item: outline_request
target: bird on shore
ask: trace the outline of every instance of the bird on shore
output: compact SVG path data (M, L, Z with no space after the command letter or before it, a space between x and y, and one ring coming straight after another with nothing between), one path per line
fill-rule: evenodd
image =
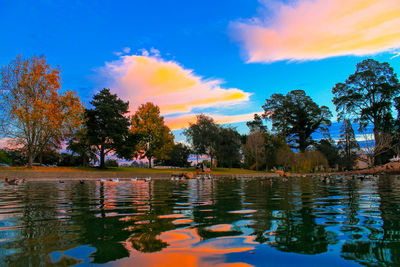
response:
M115 182L119 182L120 181L119 178L113 178L112 181Z
M135 178L131 178L131 181L138 181L138 178L136 176Z
M150 177L149 177L145 178L146 183L147 182L149 182L153 179Z
M3 183L6 185L17 185L25 182L26 180L23 178L18 178L10 179L6 177L3 177Z

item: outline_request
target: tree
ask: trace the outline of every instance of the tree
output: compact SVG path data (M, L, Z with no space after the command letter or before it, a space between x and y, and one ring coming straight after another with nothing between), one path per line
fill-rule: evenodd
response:
M223 167L231 168L236 167L240 167L241 156L240 152L241 146L241 137L237 130L233 128L229 128L219 127L219 133L217 137L217 141L215 153L218 165L218 166Z
M265 139L264 132L260 131L253 131L248 135L246 143L243 147L243 152L245 156L245 161L250 168L253 169L259 170L262 166L265 166L266 158L265 144L266 145Z
M115 94L111 94L109 89L104 89L95 95L90 103L94 107L91 109L86 109L85 111L87 135L89 140L89 144L95 147L100 159L100 168L105 168L105 156L111 152L114 152L118 157L123 158L130 159L133 157L134 149L139 138L137 135L131 134L129 130L130 122L129 117L125 116L128 112L129 103L122 100Z
M247 127L249 127L250 131L250 132L257 131L263 131L263 132L267 131L267 127L263 125L263 120L262 116L258 115L259 114L254 114L254 117L253 121L250 121L246 122Z
M344 118L343 122L342 131L339 142L338 141L339 152L341 156L341 161L344 163L340 164L345 167L346 170L352 170L355 163L357 159L357 152L359 149L359 145L355 138L355 134L350 120Z
M96 153L97 151L95 147L90 144L90 139L87 133L87 127L83 127L76 131L72 138L68 141L67 146L67 150L71 151L73 155L76 154L80 157L82 166L88 166L90 162L97 162L98 160Z
M373 126L374 139L378 144L381 133L389 133L392 129L393 123L392 108L394 99L396 107L398 107L398 101L400 94L400 85L396 75L388 63L381 63L372 59L367 59L357 64L355 73L350 75L344 83L337 83L331 92L334 94L333 102L338 113L338 120L346 119L349 116L354 117L353 122L358 122L360 130L364 130L370 122Z
M169 129L164 123L164 117L160 115L160 111L159 107L150 102L145 103L141 105L132 117L132 123L131 132L140 135L142 138L137 148L149 161L149 168L151 168L151 163L153 158L162 159L168 159L168 153L173 149L174 141L174 136Z
M5 150L1 149L0 152L0 163L9 164L7 165L12 165L12 159L7 156L7 152Z
M62 141L68 138L76 128L80 126L82 122L82 118L83 108L79 99L74 92L67 91L63 94L60 93L61 85L60 72L57 68L53 68L49 65L44 57L35 57L25 59L19 56L7 65L1 68L0 99L0 112L2 119L0 122L4 135L10 137L16 145L22 146L26 152L28 160L28 165L31 166L36 157L51 143L60 146Z
M195 124L190 123L189 127L184 132L184 134L192 146L194 152L198 155L203 154L207 154L211 159L211 166L213 162L213 158L215 158L217 139L219 130L218 125L214 122L213 118L207 116L203 114L196 115L197 119Z
M188 158L191 153L191 149L187 146L181 143L178 143L174 145L172 150L167 154L168 158L159 160L158 162L163 165L170 166L181 167L185 167L190 166L190 162L188 162Z
M287 139L289 144L303 152L313 141L311 137L312 133L320 129L327 132L327 127L331 124L330 119L332 115L328 107L324 106L319 106L302 90L293 90L286 95L278 94L274 94L268 99L266 99L266 104L261 107L265 110L264 116L267 118L272 120L272 130L281 134Z
M316 149L323 154L326 158L330 167L334 169L338 163L339 165L339 158L340 160L339 152L339 148L335 146L333 140L329 139L322 139L317 143L315 145Z

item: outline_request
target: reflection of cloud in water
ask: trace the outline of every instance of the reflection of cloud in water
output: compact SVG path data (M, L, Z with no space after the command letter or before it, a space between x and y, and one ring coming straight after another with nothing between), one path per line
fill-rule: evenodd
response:
M156 253L141 253L136 250L129 241L124 243L126 249L130 251L130 258L121 259L115 266L138 266L142 265L149 266L221 266L226 266L226 254L233 253L244 252L252 250L257 243L253 242L253 237L246 236L215 238L203 242L196 229L178 229L161 233L157 238L161 241L169 245L161 251ZM213 227L217 230L231 229L231 225L220 225ZM236 263L230 263L229 266L252 266L244 263L238 262Z

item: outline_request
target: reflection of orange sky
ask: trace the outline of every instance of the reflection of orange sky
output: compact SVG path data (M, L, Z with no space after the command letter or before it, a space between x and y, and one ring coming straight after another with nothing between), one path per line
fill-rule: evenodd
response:
M218 224L220 225L215 225L205 228L208 230L214 232L224 232L231 231L232 229L232 225L230 224Z
M178 229L162 233L157 238L169 244L168 247L159 252L153 253L140 253L133 248L128 240L124 245L131 253L130 257L122 259L115 263L114 266L186 266L184 267L196 266L252 266L241 262L225 264L226 259L224 254L239 252L245 252L254 249L254 243L251 237L246 236L236 237L226 237L208 240L201 242L202 238L198 234L196 229ZM237 239L243 239L236 243ZM230 225L225 225L230 227Z

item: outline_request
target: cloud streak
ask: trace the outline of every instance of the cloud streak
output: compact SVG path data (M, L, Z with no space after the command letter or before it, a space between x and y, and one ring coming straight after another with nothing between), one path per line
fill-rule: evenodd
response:
M141 55L121 55L118 60L106 63L101 70L102 75L107 77L108 81L108 86L122 98L130 101L131 112L135 110L137 106L148 101L153 102L159 106L163 115L182 113L189 113L196 109L202 109L212 107L222 107L245 102L249 100L250 93L248 93L236 88L222 88L223 82L217 79L205 79L197 75L191 69L186 69L174 61L167 61L161 58L158 50L153 49L150 53L142 51Z
M248 62L259 62L266 63L284 60L314 60L337 56L352 55L360 56L393 50L400 47L400 5L398 0L305 0L301 1L293 1L287 4L273 1L264 1L263 4L267 11L262 15L244 22L236 22L231 25L236 39L241 42L246 53Z
M186 114L186 115L175 117L169 117L165 118L166 125L172 130L187 128L188 127L190 123L195 123L196 121L196 114ZM231 115L224 115L206 114L207 116L211 116L215 121L216 123L221 124L235 123L239 122L250 121L254 119L254 113L245 113L247 114Z

